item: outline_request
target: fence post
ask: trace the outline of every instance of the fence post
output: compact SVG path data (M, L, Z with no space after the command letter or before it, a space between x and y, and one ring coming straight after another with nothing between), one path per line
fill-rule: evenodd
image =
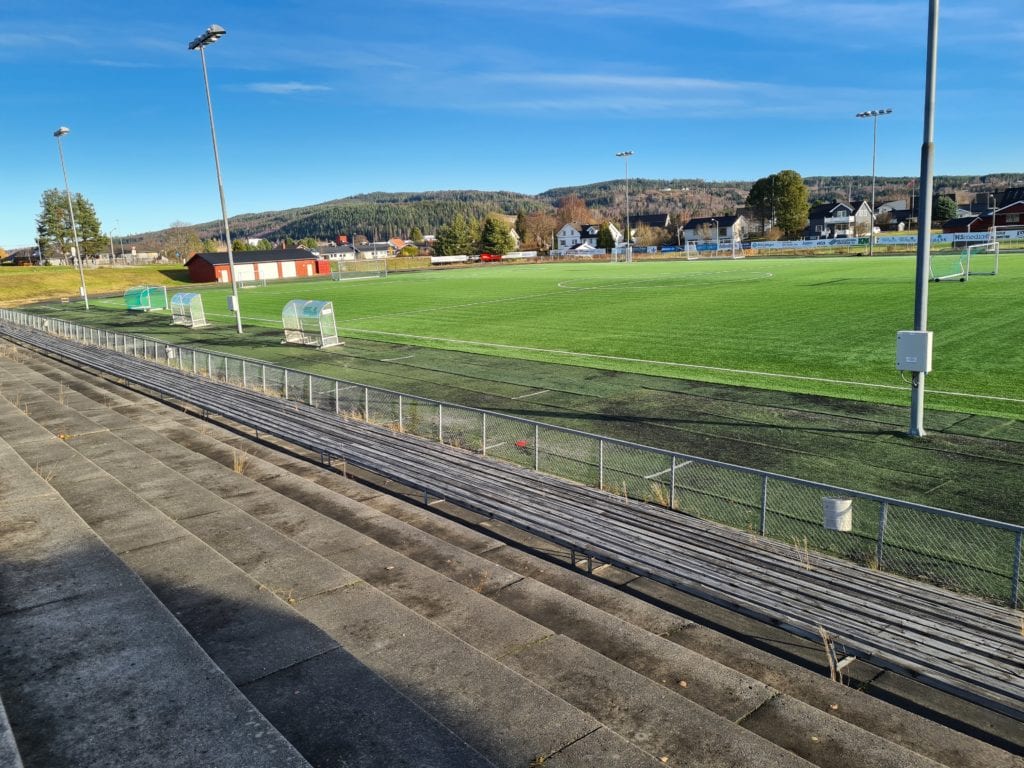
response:
M243 358L242 363L242 380L243 388L248 389L247 370L246 362Z
M267 390L266 383L266 365L261 364L261 381L262 391L265 395Z
M213 367L212 362L212 354L206 352L207 362L207 377L214 381Z
M482 455L485 456L487 455L487 413L483 411L482 416Z
M438 442L442 444L444 443L443 420L443 405L440 403L438 403Z
M603 491L604 485L604 440L599 438L599 467L598 465L599 473L599 489Z
M876 562L879 570L883 570L884 538L887 525L888 509L888 502L883 501L880 505L880 509L876 547Z
M369 387L364 385L364 420L366 423L370 423L370 415L369 392Z
M398 398L398 421L399 433L404 433L404 425L403 402L403 395L399 393Z
M197 373L197 359L196 350L192 348L191 352L192 362L192 373L195 374Z
M308 404L312 407L314 403L313 392L313 375L309 373L308 378Z
M767 510L768 488L768 475L762 475L762 495L760 515L760 535L765 537L767 529Z
M671 462L670 477L669 510L675 510L675 478L677 466L676 462L676 458L673 454Z
M1013 572L1013 582L1011 586L1011 608L1016 609L1019 603L1019 589L1021 573L1022 543L1024 543L1024 532L1018 532L1016 536Z
M539 471L540 445L540 439L539 424L535 424L534 433L534 469Z
M335 413L336 415L340 413L340 406L339 383L336 379L334 390L334 395Z
M283 396L286 401L288 400L289 389L288 384L288 368L283 368L284 373L283 388Z

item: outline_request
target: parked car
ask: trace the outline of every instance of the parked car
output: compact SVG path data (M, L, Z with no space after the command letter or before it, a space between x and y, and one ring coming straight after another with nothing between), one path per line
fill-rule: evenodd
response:
M480 253L480 262L496 262L502 260L502 254Z

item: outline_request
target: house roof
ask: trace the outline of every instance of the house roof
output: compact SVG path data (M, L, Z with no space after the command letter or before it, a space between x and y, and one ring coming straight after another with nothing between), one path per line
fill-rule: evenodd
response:
M705 217L692 218L685 224L685 229L694 229L701 226L710 225L713 221L717 221L719 227L729 227L734 225L742 216L735 215L731 216Z
M637 215L635 214L630 216L630 225L635 226L644 225L649 227L664 228L668 227L670 223L670 217L668 213L659 213L655 214L643 214Z
M981 219L977 216L974 215L970 216L951 219L943 223L943 229L948 229L965 227Z
M310 251L303 249L282 249L280 250L242 251L233 253L233 260L235 264L240 264L306 260L316 258ZM196 259L202 260L212 265L223 265L228 263L228 252L205 252L195 254L185 262L186 266Z

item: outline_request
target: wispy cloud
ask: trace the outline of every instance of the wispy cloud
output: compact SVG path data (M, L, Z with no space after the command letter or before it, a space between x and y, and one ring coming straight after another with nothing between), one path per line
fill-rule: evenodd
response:
M246 85L243 89L247 91L259 93L279 95L289 95L299 93L326 91L332 90L328 86L312 84L295 81L279 82L281 83L265 82L253 83Z
M138 69L155 68L158 64L135 61L100 59L94 59L91 63L96 66L115 68L134 69Z

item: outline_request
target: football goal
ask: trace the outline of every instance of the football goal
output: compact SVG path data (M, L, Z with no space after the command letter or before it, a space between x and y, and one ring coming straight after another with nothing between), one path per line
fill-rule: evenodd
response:
M237 282L238 289L261 288L267 286L267 279L251 279L249 280L242 280Z
M172 296L170 305L171 311L171 324L195 328L202 327L209 325L205 318L205 314L201 295L197 293L177 293Z
M989 241L989 242L968 246L966 250L966 270L967 276L994 276L998 274L1000 246L999 241Z
M386 257L377 259L347 260L339 260L332 269L332 279L337 280L364 279L386 277L388 272Z
M338 336L332 302L299 299L290 301L285 306L282 313L282 324L284 331L284 343L299 344L321 348L342 344Z
M147 311L165 309L169 308L166 286L136 286L128 289L124 292L124 299L127 309L135 311Z

